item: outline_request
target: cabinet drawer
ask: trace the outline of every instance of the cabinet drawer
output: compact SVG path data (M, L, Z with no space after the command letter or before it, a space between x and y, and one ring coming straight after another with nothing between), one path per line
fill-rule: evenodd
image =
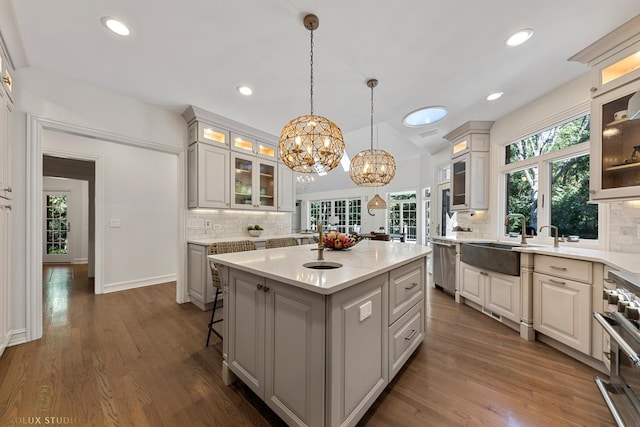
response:
M423 301L422 300L414 306L389 328L389 382L402 367L406 361L417 347L423 341L424 335Z
M592 283L592 263L588 261L584 261L566 258L542 255L536 255L534 261L534 270L537 272L570 279L587 283Z
M424 292L424 274L425 270L424 261L416 261L390 272L389 301L389 326L397 320L405 313L419 300L423 298Z

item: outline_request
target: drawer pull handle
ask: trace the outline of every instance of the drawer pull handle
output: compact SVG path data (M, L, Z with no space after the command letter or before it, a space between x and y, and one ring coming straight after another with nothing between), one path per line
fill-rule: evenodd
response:
M412 329L409 335L405 337L405 340L412 340L415 336L417 334L417 330L413 329Z
M409 290L414 288L419 285L418 284L417 282L413 282L410 286L406 287L405 286L405 290Z
M560 285L565 285L566 283L567 282L555 280L553 279L549 279L549 282Z
M560 267L551 265L550 268L553 269L564 271L568 270L567 269L566 267Z

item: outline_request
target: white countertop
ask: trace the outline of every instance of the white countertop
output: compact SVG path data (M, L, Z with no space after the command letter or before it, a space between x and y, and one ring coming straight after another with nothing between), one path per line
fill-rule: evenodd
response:
M196 244L206 246L216 243L233 241L248 240L255 242L263 242L269 239L275 239L280 238L293 237L298 239L307 238L312 238L318 233L293 233L295 234L277 235L271 235L263 234L259 237L255 237L247 235L242 236L209 239L205 238L194 238L188 239L188 243Z
M532 244L525 246L515 246L514 250L522 252L562 257L603 263L616 270L621 270L633 273L640 273L640 254L631 253L615 252L580 247L568 242L561 242L559 247L555 248L551 245ZM503 242L499 240L455 236L457 237L438 237L433 240L447 241L454 243L483 242ZM516 241L510 240L504 242L513 243L519 243Z
M433 250L426 246L406 243L364 240L348 250L338 251L324 250L324 260L343 264L343 267L330 270L316 270L304 267L304 263L317 261L317 251L313 250L317 245L313 244L263 250L214 255L207 257L218 263L325 295L331 294L415 260L426 257Z

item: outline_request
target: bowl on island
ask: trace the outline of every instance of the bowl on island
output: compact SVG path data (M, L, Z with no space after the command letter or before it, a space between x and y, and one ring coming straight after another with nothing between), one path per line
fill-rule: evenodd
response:
M329 233L323 234L322 238L322 242L325 248L335 250L346 250L356 245L359 241L363 240L361 236L354 234L348 235L348 234L331 231Z

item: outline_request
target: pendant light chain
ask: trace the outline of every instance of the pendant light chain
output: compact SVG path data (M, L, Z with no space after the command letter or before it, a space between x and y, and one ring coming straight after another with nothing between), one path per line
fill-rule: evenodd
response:
M371 146L371 150L373 150L373 145L374 133L373 129L374 123L374 102L373 93L375 85L371 84L371 109L370 128L371 128L370 132L371 136L371 140L370 144Z
M310 33L310 114L312 117L314 113L313 94L314 78L313 69L313 49L314 45L313 40L313 30L311 30Z

